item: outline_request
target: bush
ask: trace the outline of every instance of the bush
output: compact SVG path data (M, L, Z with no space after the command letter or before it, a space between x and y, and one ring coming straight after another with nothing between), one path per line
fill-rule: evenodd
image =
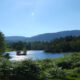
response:
M5 58L10 59L9 53L6 53L4 56Z
M17 66L18 67L15 67L13 71L14 75L13 77L14 77L14 80L39 80L40 76L39 78L40 74L40 72L41 70L39 66L35 63L33 63L35 62L31 60L28 60L21 62L22 63ZM13 78L11 79L12 80L13 80Z
M0 80L9 80L12 73L11 66L12 63L6 59L0 59Z
M63 68L55 67L51 69L50 69L48 73L51 75L52 79L65 79L65 75L64 70L61 69Z
M5 58L1 57L0 60L0 80L77 80L75 79L79 80L80 78L80 69L79 64L80 60L79 56L80 54L78 53L75 54L75 53L71 54L70 54L62 58L58 59L47 59L34 61L30 60L20 61L16 62L12 62Z

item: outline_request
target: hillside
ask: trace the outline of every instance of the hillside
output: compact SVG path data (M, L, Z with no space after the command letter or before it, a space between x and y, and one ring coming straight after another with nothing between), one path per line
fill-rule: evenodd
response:
M28 38L21 36L8 36L4 38L6 39L4 40L15 41L24 41Z
M35 36L28 38L30 37L17 36L10 36L5 38L5 40L14 41L31 41L29 42L36 41L49 41L54 39L57 38L69 36L80 36L80 30L74 30L70 31L65 31L54 33L50 33L42 34Z

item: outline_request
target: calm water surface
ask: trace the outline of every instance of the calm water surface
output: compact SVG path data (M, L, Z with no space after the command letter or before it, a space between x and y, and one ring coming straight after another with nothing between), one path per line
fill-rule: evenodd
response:
M23 56L25 55L17 56L15 51L8 52L10 55L11 59L9 60L14 60L18 61L31 58L31 59L35 60L39 59L52 58L56 58L61 57L65 55L64 53L54 53L56 54L51 53L47 53L41 50L35 51L37 50L29 50L31 51L27 51L27 55Z

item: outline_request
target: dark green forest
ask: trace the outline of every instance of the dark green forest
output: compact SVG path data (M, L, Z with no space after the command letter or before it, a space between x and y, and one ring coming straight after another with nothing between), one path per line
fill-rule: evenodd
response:
M52 52L52 53L56 53L57 52L57 53L61 53L61 52L80 52L80 36L67 36L67 37L61 37L61 38L58 38L49 42L37 41L37 42L21 42L20 40L19 42L14 42L9 44L9 43L7 44L8 45L8 48L12 49L12 50L16 50L18 46L19 47L19 45L22 45L22 48L24 49L24 45L27 50L44 50L45 52ZM21 44L18 43L21 43ZM19 45L18 45L19 44Z
M64 52L80 52L80 35L79 37L73 36L66 36L68 37L60 38L53 40L46 45L45 50L47 52L52 52L54 53L59 52L57 53Z
M7 48L10 49L15 50L21 45L23 46L21 46L23 49L26 48L26 50L44 50L46 46L46 44L49 42L42 42L38 41L34 42L25 42L19 41L17 42L7 43Z

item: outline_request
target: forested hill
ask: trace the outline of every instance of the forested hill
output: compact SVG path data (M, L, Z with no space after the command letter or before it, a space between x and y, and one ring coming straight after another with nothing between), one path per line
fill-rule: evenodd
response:
M6 40L13 41L26 41L27 38L22 36L8 36L4 39Z
M71 31L65 31L54 33L48 33L39 35L29 38L29 41L40 41L38 40L43 41L49 41L57 38L69 36L79 36L80 34L80 30L75 30Z
M18 36L14 37L14 36L4 38L7 40L12 41L10 40L17 41L49 41L57 38L69 36L80 36L80 30L73 30L71 31L65 31L54 33L48 33L35 36L28 38L29 37L24 37L20 36L22 37Z

